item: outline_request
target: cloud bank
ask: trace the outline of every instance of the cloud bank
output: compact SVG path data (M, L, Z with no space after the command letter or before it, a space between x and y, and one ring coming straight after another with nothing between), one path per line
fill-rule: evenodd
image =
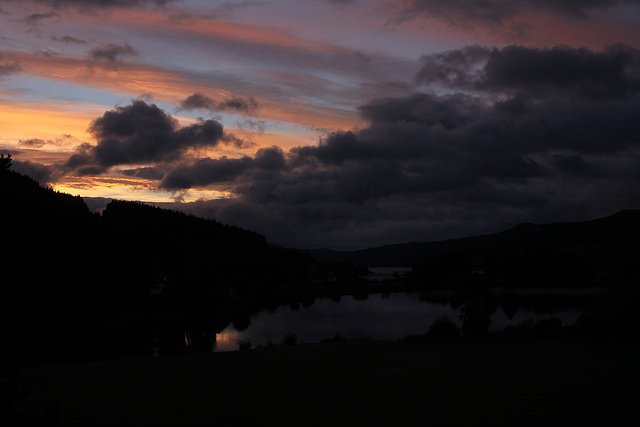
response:
M518 46L508 46L502 49L473 46L422 57L423 65L416 77L417 82L429 85L440 85L451 88L510 94L514 93L536 98L565 96L569 95L590 98L616 98L636 95L640 89L640 50L620 43L605 49L601 52L594 52L586 48L576 49L563 46L541 49Z
M251 155L194 158L185 154L190 150L231 143L219 122L206 119L181 128L175 119L155 105L139 100L105 113L89 126L98 145L81 145L63 168L78 174L101 173L114 166L131 165L126 174L150 179L161 189L178 193L191 189L211 188L229 192L233 197L171 206L263 232L272 242L301 247L325 246L347 248L414 240L432 240L496 231L523 221L537 222L585 219L640 205L639 184L640 136L640 50L619 44L597 52L584 49L469 46L424 57L414 82L421 90L407 96L375 98L357 108L366 125L358 129L330 133L314 145L300 145L285 152L277 146L261 148ZM181 108L212 110L229 109L246 110L248 101L243 99L230 106L197 92L182 101Z
M585 1L567 0L413 0L400 16L404 19L423 13L433 17L445 19L452 23L459 25L465 25L472 22L489 23L495 25L503 25L507 19L516 15L534 12L542 12L562 15L573 18L582 19L588 17L590 13L625 4L638 3L638 0L589 0Z
M476 232L494 230L524 220L539 220L599 216L640 203L640 198L632 189L637 188L640 175L633 166L638 159L640 98L638 94L640 54L637 50L620 44L601 52L567 48L535 49L512 46L501 49L470 47L424 58L424 66L415 78L422 84L439 84L456 90L442 96L420 92L406 97L375 99L359 108L360 114L370 124L359 130L332 133L316 146L300 146L285 153L270 153L276 161L268 173L247 159L235 165L230 183L237 199L208 202L209 213L227 220L240 218L264 232L284 239L291 230L306 230L309 243L348 247L350 236L373 243L383 235L386 239L429 240L451 234L451 222L465 223ZM194 167L191 172L219 184L224 174L206 172ZM260 221L253 219L248 212L262 212ZM222 164L198 165L218 170ZM467 67L454 67L461 61L467 61Z

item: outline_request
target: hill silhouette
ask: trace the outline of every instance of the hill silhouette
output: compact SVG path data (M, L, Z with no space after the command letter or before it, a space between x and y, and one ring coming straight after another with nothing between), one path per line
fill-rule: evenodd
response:
M175 297L188 296L199 299L204 295L232 290L237 291L257 284L258 278L262 283L287 282L306 280L303 270L307 269L308 259L295 250L271 247L264 236L252 231L183 213L155 207L138 202L112 200L101 215L90 212L81 197L58 192L40 185L29 177L7 170L2 173L0 184L0 197L3 203L2 220L7 226L4 231L4 240L13 268L9 271L11 279L34 284L59 280L64 283L82 281L89 287L102 287L101 294L112 293L109 288L120 287L119 299L148 294L153 289L162 294L171 294Z
M238 312L249 313L258 304L263 305L274 299L293 298L308 281L311 259L297 250L270 247L263 235L210 220L134 202L112 200L101 215L90 212L82 198L54 191L23 175L4 168L0 173L0 189L3 253L2 285L0 289L0 308L4 327L3 345L20 337L41 337L66 332L85 334L104 333L107 323L117 319L172 313L196 313L208 311L222 329Z
M415 277L441 285L446 281L451 281L465 275L480 274L494 286L518 287L533 286L582 286L632 283L640 277L640 210L625 210L604 218L580 222L541 224L524 223L498 233L433 242L396 244L354 251L339 252L328 249L309 250L310 255L319 261L338 262L349 260L357 264L371 266L400 266L413 267Z

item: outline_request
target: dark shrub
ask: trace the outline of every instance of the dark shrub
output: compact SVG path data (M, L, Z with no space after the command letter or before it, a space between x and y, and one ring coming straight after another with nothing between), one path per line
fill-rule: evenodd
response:
M296 345L298 342L297 336L293 333L289 333L284 336L282 341L282 345L286 345L290 346L292 345Z
M442 316L434 320L434 321L430 326L426 334L426 337L431 340L436 340L441 341L452 340L456 339L460 337L460 328L450 319L446 316Z
M426 334L423 334L419 335L408 335L404 337L400 340L401 342L410 343L421 343L425 342L426 338Z
M525 335L529 335L532 333L535 326L535 322L533 318L529 318L522 320L516 327L519 333Z
M575 323L575 329L579 336L586 338L607 339L618 339L629 335L630 331L630 327L621 316L609 313L582 313Z
M562 321L557 318L553 317L551 318L541 319L535 322L535 327L536 331L541 332L549 332L559 330L562 326Z
M532 318L523 319L517 326L508 326L501 332L506 336L520 338L547 336L553 335L562 328L562 322L560 319L552 317L552 318L541 319L536 321Z
M239 350L249 350L252 348L252 344L250 340L249 339L246 339L238 341Z
M461 312L460 317L462 321L462 331L464 336L469 337L487 335L491 322L490 311L486 304L480 299L471 300L461 307L460 312Z
M338 342L346 341L346 338L345 338L338 333L336 333L334 337L330 338L323 339L321 342L323 343Z

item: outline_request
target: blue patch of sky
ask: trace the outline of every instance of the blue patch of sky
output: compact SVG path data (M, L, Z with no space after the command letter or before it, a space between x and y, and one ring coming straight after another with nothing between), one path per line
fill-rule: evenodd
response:
M107 106L113 106L130 100L130 96L90 87L71 84L49 79L25 75L14 75L8 84L22 95L16 101L40 101L44 100L51 101L77 102L95 104L101 104Z

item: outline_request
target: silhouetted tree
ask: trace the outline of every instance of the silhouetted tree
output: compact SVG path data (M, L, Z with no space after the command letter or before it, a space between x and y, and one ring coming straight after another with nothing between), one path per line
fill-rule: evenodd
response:
M282 345L289 346L297 345L298 341L297 335L293 333L288 333L283 337L282 344Z
M4 154L0 154L0 173L2 173L7 170L12 166L11 159L12 161L11 155L9 154L5 156Z
M473 298L464 305L460 310L461 314L460 315L462 322L462 331L464 336L479 336L487 334L491 323L491 311L483 300L479 298Z
M458 326L450 319L446 316L442 316L434 320L434 321L430 326L426 334L426 337L431 340L442 341L454 340L460 337L460 330Z

